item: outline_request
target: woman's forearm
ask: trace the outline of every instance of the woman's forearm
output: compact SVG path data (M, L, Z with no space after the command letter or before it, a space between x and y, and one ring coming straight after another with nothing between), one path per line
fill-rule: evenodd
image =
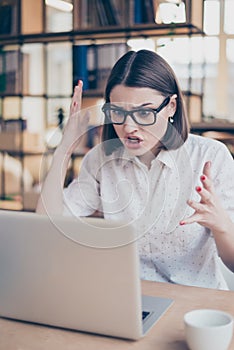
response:
M229 218L226 223L225 231L221 232L217 232L213 231L213 235L215 240L219 255L222 260L227 267L234 272L234 224Z
M51 167L42 186L42 188L38 202L36 212L40 214L52 214L54 215L61 214L63 210L63 189L67 170L71 155L70 153L67 153L62 150L62 147L58 147L55 151L52 162Z
M74 89L74 93L71 104L69 118L64 130L62 141L54 153L51 167L43 184L42 189L36 210L37 213L44 214L61 214L63 211L63 190L65 178L70 159L72 154L81 141L82 136L86 132L89 119L88 114L82 115L80 112L81 106L82 88L83 84L80 80Z

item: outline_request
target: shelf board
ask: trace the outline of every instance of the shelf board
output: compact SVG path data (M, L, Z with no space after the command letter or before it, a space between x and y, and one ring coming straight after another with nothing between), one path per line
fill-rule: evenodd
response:
M186 90L181 91L183 92L183 95L189 97L194 96L199 97L203 97L203 93L191 92L193 91Z
M80 31L74 31L72 32L75 39L80 39L84 38L89 39L105 39L103 38L119 39L139 37L159 37L166 36L189 35L193 35L195 34L204 35L204 32L197 27L191 24L168 24L170 25L149 23L150 24L137 24L133 26L125 27L101 27L93 29L87 29Z
M125 27L115 26L111 26L99 27L87 29L75 30L67 32L43 33L19 35L4 35L0 36L1 45L12 44L34 43L38 42L42 43L62 41L85 40L110 39L124 39L138 37L140 36L145 37L175 36L180 35L204 35L204 32L196 26L190 23L168 24L162 24L151 23L147 24L139 24L132 26Z
M191 132L198 132L200 133L208 131L216 131L225 132L234 133L234 123L222 121L212 121L208 122L194 123L191 125Z
M20 212L23 208L22 203L18 201L12 200L4 200L0 199L0 209L7 210L13 210L17 211L20 210Z
M6 98L17 97L21 99L22 98L32 98L49 99L68 99L72 98L73 94L72 93L68 95L69 94L64 95L60 94L61 95L42 94L19 94L15 93L15 94L10 93L6 93L0 92L0 98ZM91 93L91 95L94 94L94 89ZM98 91L98 97L100 93Z

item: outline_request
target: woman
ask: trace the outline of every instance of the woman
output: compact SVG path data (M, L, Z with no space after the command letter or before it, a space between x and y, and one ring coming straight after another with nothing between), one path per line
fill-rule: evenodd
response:
M234 272L234 162L227 148L221 142L189 134L188 124L181 93L175 74L164 59L152 51L141 50L137 52L130 51L120 58L113 68L106 86L105 97L106 102L102 109L105 115L102 143L94 148L85 156L79 176L63 191L64 179L71 155L87 127L88 116L81 116L82 81L75 87L70 116L61 143L55 151L51 168L45 181L37 209L38 213L58 214L62 213L79 216L89 216L97 211L102 212L105 218L114 220L123 219L133 224L138 235L139 252L141 263L141 278L145 279L214 288L227 289L226 285L219 268L218 255Z

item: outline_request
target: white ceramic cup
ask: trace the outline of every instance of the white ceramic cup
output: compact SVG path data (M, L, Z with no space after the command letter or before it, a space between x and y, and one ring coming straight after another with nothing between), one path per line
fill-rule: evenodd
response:
M206 309L197 309L189 312L184 315L185 336L188 345L191 350L227 350L231 342L233 334L233 316L225 312L220 310Z

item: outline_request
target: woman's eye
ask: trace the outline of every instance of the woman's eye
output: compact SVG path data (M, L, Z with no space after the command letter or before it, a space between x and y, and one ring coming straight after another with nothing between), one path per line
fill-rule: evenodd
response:
M119 110L112 110L112 115L117 116L123 116L123 111Z
M142 118L145 118L149 116L152 112L151 112L147 110L141 110L137 112L138 116Z

